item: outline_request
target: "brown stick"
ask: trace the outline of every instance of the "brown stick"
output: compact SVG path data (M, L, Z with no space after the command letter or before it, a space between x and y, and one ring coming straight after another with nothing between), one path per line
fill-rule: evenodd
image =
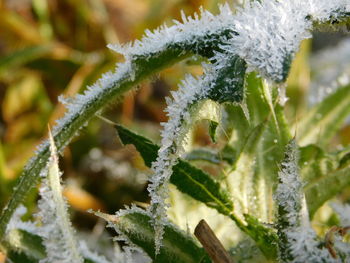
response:
M202 219L198 224L195 229L194 234L203 246L206 251L214 263L233 263L233 262L229 255L215 234L206 222L206 221Z

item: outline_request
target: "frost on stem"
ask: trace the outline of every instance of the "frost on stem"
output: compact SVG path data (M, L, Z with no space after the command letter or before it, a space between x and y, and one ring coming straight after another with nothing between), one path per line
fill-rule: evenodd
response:
M235 17L233 27L238 36L233 36L223 48L228 52L239 56L246 61L251 71L256 70L266 77L278 82L284 81L288 74L292 58L297 51L302 40L311 37L310 30L312 30L313 22L323 23L331 19L341 19L345 14L349 12L349 5L344 0L324 1L314 0L269 1L249 1L238 13Z
M37 216L43 225L38 229L38 234L42 237L46 252L48 257L39 262L62 262L79 263L84 261L80 253L78 243L74 236L75 232L71 224L68 213L67 204L62 195L61 182L61 173L58 166L58 157L56 148L52 137L50 133L50 145L51 155L47 166L47 170L42 175L44 178L39 191L41 198L38 203L39 211Z
M316 234L310 224L304 195L302 191L303 184L300 180L298 162L298 151L296 142L293 139L287 146L285 154L285 158L281 165L281 169L278 175L279 182L274 197L277 207L277 225L279 240L279 255L281 262L299 263L308 262L313 263L330 262L334 262L327 250L321 247L321 243L317 239Z
M149 179L150 183L148 187L151 198L151 205L149 210L154 220L155 231L156 253L158 253L161 245L161 241L163 233L163 221L166 217L166 210L168 205L165 200L168 196L168 183L172 173L172 168L176 164L178 159L184 152L184 146L186 143L186 136L192 123L196 118L197 111L200 106L199 102L209 98L220 102L227 101L241 101L243 97L243 88L245 69L245 64L237 57L230 57L220 54L216 54L213 60L217 61L213 64L203 64L204 69L204 73L202 77L198 78L188 75L182 83L177 91L172 93L173 100L167 98L167 106L166 110L168 118L168 122L162 124L163 128L161 135L161 147L158 152L157 160L152 165L154 175ZM226 72L233 68L237 71L234 72Z
M191 112L195 103L206 98L216 99L220 102L226 101L225 97L217 97L217 93L212 94L213 86L223 80L225 89L219 90L227 97L238 91L229 87L237 87L235 78L223 73L230 58L239 57L245 60L249 70L258 70L262 75L280 83L286 79L291 61L302 40L311 36L309 31L312 27L312 21L310 17L318 21L325 21L339 9L346 10L345 4L339 1L332 4L325 3L316 5L311 1L266 1L249 3L234 16L227 16L227 5L218 17L221 21L212 20L213 16L206 12L202 12L202 20L195 15L195 19L183 17L184 24L177 24L170 28L164 27L160 30L153 33L147 32L146 37L132 45L122 47L118 46L112 46L113 50L123 53L127 60L133 60L151 53L156 53L165 48L170 41L170 47L176 47L176 43L184 43L183 33L198 27L200 34L220 27L219 21L230 27L231 37L224 40L219 50L213 51L214 57L209 58L214 64L205 66L206 72L202 78L196 79L190 76L185 79L180 87L179 91L173 93L173 100L168 100L167 114L170 120L163 125L161 148L158 153L158 157L152 167L155 174L151 177L148 189L151 197L151 204L150 211L154 220L156 239L156 253L158 253L163 232L163 220L166 216L167 205L165 201L168 195L168 182L172 173L172 169L180 155L184 152L183 145L184 138L191 122ZM199 26L200 22L206 26ZM329 13L323 12L325 8Z
M26 222L22 221L21 217L27 213L27 208L22 205L20 205L15 211L11 219L7 225L6 231L6 235L7 234L12 230L18 229L26 231L26 232L31 233L35 235L38 231L36 230L38 229L36 225L32 222Z

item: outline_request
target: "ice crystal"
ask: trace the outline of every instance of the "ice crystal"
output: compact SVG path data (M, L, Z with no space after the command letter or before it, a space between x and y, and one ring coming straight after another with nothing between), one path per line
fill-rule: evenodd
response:
M117 224L115 224L114 219L115 221L118 217L122 217L129 214L135 213L139 213L144 214L148 216L150 216L148 212L135 206L135 205L130 206L132 207L127 207L124 209L118 211L115 216L111 217L112 216L108 215L98 212L94 212L96 215L104 219L108 222L107 227L113 228L117 233L119 235L113 240L118 241L120 241L126 244L123 248L125 250L122 254L125 262L129 263L133 263L134 261L132 255L136 252L140 253L140 255L144 258L146 258L150 260L150 259L146 253L132 242L128 237L128 236L124 234L122 230L118 228Z
M89 259L93 261L95 263L111 263L105 257L101 256L94 252L89 249L87 245L84 241L80 241L79 244L79 248L80 252L83 256L85 259Z
M216 82L215 81L220 70L219 64L224 65L227 63L227 57L221 56L216 56L214 60L218 61L213 65L205 64L203 66L205 70L203 76L199 78L188 75L182 83L177 91L172 93L173 99L167 98L167 108L164 110L167 112L168 122L162 124L163 128L161 135L161 147L158 152L157 160L152 165L154 175L149 179L150 183L147 190L150 192L151 200L150 212L153 216L156 233L156 251L158 254L161 243L160 243L163 233L163 224L162 219L166 217L166 210L168 205L165 201L168 196L168 182L171 176L173 167L177 162L178 158L184 153L184 145L186 141L186 135L192 122L196 120L196 114L194 113L198 108L198 102L207 98L208 92L212 89Z
M312 263L329 262L335 262L326 249L321 247L316 235L310 224L304 195L302 192L302 184L300 180L298 162L298 149L295 140L292 140L287 146L284 160L281 165L281 170L278 174L279 181L274 198L278 206L278 227L280 239L280 256L283 262L298 263L308 262Z
M44 178L41 186L39 190L41 198L38 203L39 210L37 217L42 221L42 226L38 228L38 233L42 238L46 249L47 257L39 262L51 262L49 263L60 262L62 263L67 262L76 263L83 262L83 259L80 254L77 241L74 236L75 232L71 225L68 214L67 204L63 197L60 182L61 178L61 174L58 167L58 157L56 148L52 137L50 137L50 144L51 156L46 170L41 174Z
M288 242L290 245L290 247L292 258L293 259L287 262L294 263L304 263L306 262L311 263L326 263L339 262L332 258L326 248L320 248L320 243L317 239L316 233L314 231L309 225L305 227L298 227L287 232Z
M17 229L23 230L29 233L36 234L37 234L38 227L37 227L35 223L29 221L27 222L22 221L21 217L25 214L27 213L27 208L22 205L20 205L15 211L8 224L7 223L6 233L8 233L12 230Z
M298 156L298 152L296 143L293 139L287 146L286 155L285 159L281 165L281 170L278 174L279 182L274 197L279 207L283 207L284 212L283 216L290 226L295 226L299 225L300 214L302 207L302 202L303 196L301 191L302 187L302 184L299 177Z

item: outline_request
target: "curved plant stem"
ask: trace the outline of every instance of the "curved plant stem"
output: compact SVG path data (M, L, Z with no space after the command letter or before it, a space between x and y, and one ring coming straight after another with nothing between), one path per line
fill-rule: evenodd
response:
M110 77L112 79L105 81L103 77L97 83L94 89L99 89L91 96L85 95L86 97L82 105L78 105L80 110L74 111L69 118L63 118L63 122L59 123L59 127L54 132L54 141L60 153L65 147L84 125L99 111L136 85L144 79L158 72L164 68L168 67L196 53L204 55L208 52L216 49L221 43L222 36L229 33L228 29L214 33L209 31L208 34L203 34L195 37L191 40L187 38L180 42L168 46L165 50L136 57L131 61L127 61L120 65L122 72L118 72ZM27 196L30 189L39 183L41 170L45 167L50 155L49 145L46 140L39 150L25 168L14 189L14 193L2 212L0 219L0 240L3 239L6 227L15 209Z

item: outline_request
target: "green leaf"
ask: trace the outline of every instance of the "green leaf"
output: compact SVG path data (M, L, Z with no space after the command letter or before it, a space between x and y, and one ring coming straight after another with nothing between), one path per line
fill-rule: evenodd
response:
M170 179L171 183L177 186L180 191L191 196L193 198L204 203L208 206L213 208L226 215L230 214L233 209L233 205L227 192L226 192L221 188L219 183L215 181L212 177L201 170L191 165L187 162L182 160L179 160L178 164L173 167L173 173ZM123 144L133 144L140 153L148 167L152 167L152 162L156 160L159 147L146 138L134 133L120 125L115 125L119 136Z
M346 118L350 113L350 85L338 88L338 89L318 104L311 108L305 116L299 120L295 125L296 132L299 144L303 146L314 143L321 146L325 146L332 139L343 123Z
M115 227L118 233L124 236L135 245L141 247L152 259L154 263L161 263L165 262L174 263L207 263L211 262L204 249L200 248L195 242L192 237L182 231L172 224L166 224L164 228L164 233L162 243L159 254L155 256L154 238L155 234L153 226L151 223L151 217L141 210L133 208L125 213L125 211L119 216L110 215L97 212L95 214L109 222Z
M216 164L220 164L221 160L221 159L218 153L211 151L205 148L200 148L202 149L197 149L193 150L187 154L185 155L184 159L186 159L188 161L205 161L209 163Z
M217 123L219 122L211 121L209 123L209 134L212 141L212 142L216 143L216 131L219 124Z
M299 162L301 178L306 185L306 187L310 184L314 183L321 178L328 175L331 172L338 168L339 158L335 155L328 154L318 146L313 144L304 147L300 147L300 160Z
M208 96L211 99L220 103L227 102L239 102L243 100L244 90L244 83L245 79L246 65L245 61L237 56L232 56L232 58L228 59L227 63L225 67L221 68L215 81L213 81L214 85L210 90Z
M327 201L343 191L346 187L350 186L350 166L348 166L335 170L326 174L326 175L312 183L307 185L304 189L307 203L311 219L319 207L320 207Z
M228 193L222 189L219 183L215 181L212 177L201 170L191 165L187 162L182 160L179 160L177 165L173 166L173 171L170 182L176 186L180 191L205 204L209 207L216 209L220 213L229 217L236 223L239 228L255 240L255 237L258 242L257 244L264 253L267 258L275 258L276 254L276 247L271 242L263 243L262 240L268 240L277 236L270 229L264 226L257 220L253 220L254 217L250 216L250 222L256 225L247 225L240 220L234 213L233 209L233 205ZM120 138L124 144L133 144L145 160L145 162L150 168L152 163L151 156L155 161L159 147L155 145L148 139L134 133L120 125L115 125ZM259 228L258 232L254 231Z
M278 243L277 240L278 240L276 232L272 227L268 227L261 224L258 219L248 214L244 214L245 220L248 224L247 227L247 232L248 230L250 234L250 236L256 243L259 248L267 258L272 259L276 259L277 257L277 247Z
M45 248L42 243L42 239L38 236L27 232L23 230L14 229L14 230L9 231L5 245L8 251L7 252L9 258L14 262L39 262L39 260L46 258ZM22 261L17 261L19 257L24 259ZM26 261L24 261L25 258L27 258Z
M253 204L243 206L252 211L251 212L261 220L265 222L270 222L274 219L272 198L274 182L276 182L277 178L278 165L284 156L283 150L290 137L289 129L286 123L283 108L279 103L279 94L276 87L271 87L254 73L247 75L246 96L242 105L227 105L226 108L228 119L227 124L223 124L226 133L231 137L228 145L239 153L233 166L228 172L228 177L238 178L231 183L236 186L241 181L241 200L247 204L245 196L255 196ZM237 190L231 190L232 195L237 196Z
M24 64L43 56L47 54L52 50L53 46L54 45L42 45L38 46L31 46L23 48L24 49L17 50L5 56L0 59L0 74L7 70L13 70L13 67L16 67Z

